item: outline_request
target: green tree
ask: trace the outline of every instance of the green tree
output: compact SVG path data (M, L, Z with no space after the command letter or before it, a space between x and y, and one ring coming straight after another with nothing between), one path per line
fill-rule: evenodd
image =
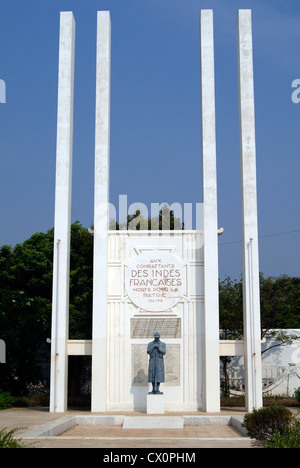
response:
M53 234L53 229L44 234L37 233L23 243L16 245L14 249L4 245L0 251L0 336L6 342L7 364L0 366L0 374L1 388L10 390L14 394L22 394L28 385L37 385L40 378L37 371L38 366L47 350L46 337L50 337L52 276Z
M44 373L41 364L50 362L50 346L46 341L51 335L52 283L54 230L50 229L47 233L36 233L29 239L13 248L4 245L0 250L0 338L6 342L7 363L0 366L0 375L1 389L10 391L14 395L25 394L30 387L35 387L43 383ZM91 338L92 297L93 239L88 231L77 222L72 224L71 232L70 275L70 326L69 335L71 339Z
M300 328L300 278L283 275L279 277L269 277L265 278L261 273L260 278L260 299L261 309L262 335L264 336L271 330L277 329Z
M265 278L263 274L260 274L260 298L262 338L272 330L279 330L293 328L300 328L300 278L283 275L279 277L269 277ZM238 281L230 278L226 278L219 283L219 298L220 320L220 327L222 335L225 339L238 339L242 337L243 333L243 309L242 280Z
M219 304L220 338L228 340L231 339L241 339L243 332L243 306L242 287L242 283L228 277L219 283ZM229 379L228 370L231 360L231 356L221 356L220 359L222 365L224 377L221 382L221 387L224 396L229 396Z
M72 224L71 229L70 275L70 306L69 329L69 335L70 339L92 339L92 308L93 286L93 238L88 230L78 222Z
M233 280L229 277L227 277L219 283L219 315L221 338L226 339L240 339L243 334L243 304L242 285L241 281Z

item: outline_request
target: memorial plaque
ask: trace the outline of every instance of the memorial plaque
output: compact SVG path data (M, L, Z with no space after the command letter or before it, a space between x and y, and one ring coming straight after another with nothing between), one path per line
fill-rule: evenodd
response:
M145 339L152 338L155 332L159 330L162 338L181 338L181 318L137 318L133 318L130 323L131 325L131 339Z
M165 366L166 380L165 385L170 386L180 386L180 344L168 344L167 353L164 358L165 362Z
M132 344L131 352L132 354L132 386L148 386L148 363L149 359L147 353L147 344ZM167 352L164 357L165 367L165 386L180 386L180 344L167 344Z
M168 310L175 306L180 300L186 291L186 273L183 264L173 255L165 251L153 250L149 252L140 254L133 259L127 266L125 270L125 285L127 293L132 302L142 310L155 312Z

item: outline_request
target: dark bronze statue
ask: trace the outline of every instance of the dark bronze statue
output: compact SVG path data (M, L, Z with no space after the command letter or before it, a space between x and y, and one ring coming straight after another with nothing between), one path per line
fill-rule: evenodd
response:
M157 331L154 335L154 340L148 344L147 351L149 355L148 381L152 383L152 390L151 394L163 394L159 390L160 383L165 381L164 362L163 356L166 354L166 344L160 341L160 335Z

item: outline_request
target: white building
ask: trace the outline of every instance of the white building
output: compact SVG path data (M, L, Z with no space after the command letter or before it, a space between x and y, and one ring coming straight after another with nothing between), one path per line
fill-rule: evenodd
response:
M262 378L263 394L278 395L286 395L293 396L296 389L300 387L300 329L290 329L286 330L277 330L277 332L282 332L293 338L291 344L282 344L280 340L270 336L262 343ZM231 390L230 395L237 395L243 393L244 385L244 366L243 357L233 357L231 361L228 365L228 373ZM222 367L221 369L221 379L222 377Z

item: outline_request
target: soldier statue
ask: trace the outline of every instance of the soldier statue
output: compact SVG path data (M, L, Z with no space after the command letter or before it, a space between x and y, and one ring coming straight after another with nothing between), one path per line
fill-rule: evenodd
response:
M149 392L149 394L163 394L159 390L160 383L165 381L164 362L163 356L166 354L166 344L160 341L160 335L157 331L154 335L154 340L148 344L147 351L149 355L148 381L152 383L152 392Z

